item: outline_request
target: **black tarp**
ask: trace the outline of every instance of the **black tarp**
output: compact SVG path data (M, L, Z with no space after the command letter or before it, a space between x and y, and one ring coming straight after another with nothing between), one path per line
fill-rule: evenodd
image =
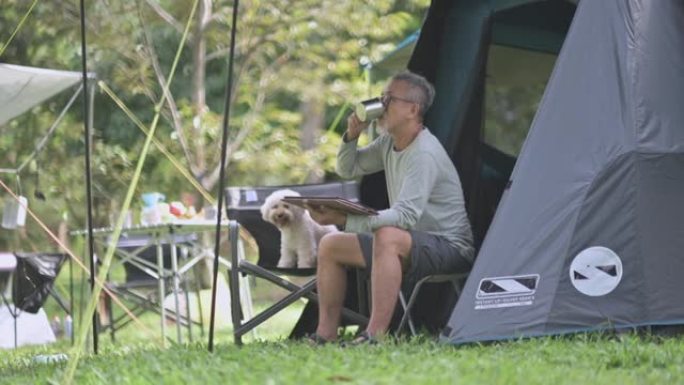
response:
M38 312L51 292L55 280L58 275L65 258L65 254L33 253L15 253L17 260L17 266L14 274L13 295L13 301L15 306L19 309L34 314Z

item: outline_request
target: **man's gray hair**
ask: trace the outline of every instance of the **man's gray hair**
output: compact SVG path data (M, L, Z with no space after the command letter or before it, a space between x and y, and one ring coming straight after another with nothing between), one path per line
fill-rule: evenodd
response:
M424 77L415 73L408 71L403 71L393 76L391 80L394 81L402 81L408 83L410 86L410 93L409 98L419 104L420 108L420 114L421 118L425 116L425 114L432 104L434 99L435 93L433 85Z

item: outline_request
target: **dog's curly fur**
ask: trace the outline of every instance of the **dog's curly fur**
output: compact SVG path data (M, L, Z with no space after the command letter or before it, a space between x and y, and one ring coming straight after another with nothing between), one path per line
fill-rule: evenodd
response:
M281 231L281 253L277 268L312 268L316 266L317 250L318 244L323 235L338 230L334 225L323 226L314 221L306 209L281 201L285 196L301 196L297 192L283 188L274 192L266 198L264 203L261 207L261 213L264 220L275 225Z

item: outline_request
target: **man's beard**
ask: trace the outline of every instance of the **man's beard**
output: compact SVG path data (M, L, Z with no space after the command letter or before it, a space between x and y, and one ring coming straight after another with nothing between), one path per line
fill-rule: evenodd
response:
M375 119L373 123L375 126L375 130L378 136L379 135L386 135L389 133L387 128L384 122L382 124L379 119Z

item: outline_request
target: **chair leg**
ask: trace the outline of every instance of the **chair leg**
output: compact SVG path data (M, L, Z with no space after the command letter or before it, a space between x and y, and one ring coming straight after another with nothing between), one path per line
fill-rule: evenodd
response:
M410 295L408 303L407 304L404 295L400 291L399 299L404 311L404 313L395 334L399 335L407 322L408 322L411 333L414 337L417 333L411 316L411 309L412 309L422 285L427 282L432 282L436 283L441 282L450 282L453 286L457 296L460 297L461 293L460 280L468 275L456 274L454 275L434 275L425 277L418 281L415 286Z
M400 290L399 297L400 303L402 307L403 313L400 323L395 333L397 335L399 335L403 329L405 324L408 322L409 328L412 336L416 336L415 326L414 326L412 318L410 314L410 309L409 309L404 296Z
M192 326L192 315L190 302L189 291L189 287L188 280L184 279L182 282L183 290L184 297L185 309L186 310L185 315L187 322L187 326L188 338L189 342L193 343Z
M115 334L116 330L114 322L114 315L113 310L112 299L110 295L106 294L105 298L107 311L111 329L110 332L111 341L116 342L115 338Z
M241 327L242 320L241 315L240 288L239 269L240 262L238 253L239 231L239 225L232 220L229 226L229 236L231 252L231 266L229 274L230 279L229 280L231 303L231 315L233 326L234 343L237 345L242 345L242 338L238 331Z
M201 298L201 285L200 281L201 277L199 272L197 268L193 269L195 278L195 283L194 285L198 310L200 330L200 337L203 338L204 336L204 327L203 310Z
M246 318L250 319L254 316L253 303L251 295L251 289L249 281L249 276L245 274L238 275L241 282L241 288L239 295L241 299L240 314L241 319L243 320ZM241 239L240 240L238 236L238 256L241 261L245 259L244 245ZM252 334L254 338L258 337L255 329L253 329Z
M412 321L410 313L421 287L430 277L426 277L417 282L415 286L410 295L408 303L404 303L403 297L403 293L400 293L400 299L404 308L404 313L397 329L397 334L402 330L406 322L409 322L409 327L413 336L416 336L416 331Z
M245 334L276 314L283 309L303 297L308 297L316 289L316 280L311 280L304 285L298 290L292 292L281 299L273 305L262 311L240 326L239 329L234 330L234 334L239 337Z

